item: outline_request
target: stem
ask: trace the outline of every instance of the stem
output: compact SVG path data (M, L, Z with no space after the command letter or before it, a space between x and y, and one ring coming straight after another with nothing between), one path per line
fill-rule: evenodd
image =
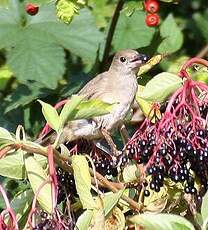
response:
M124 186L120 183L111 182L107 180L107 179L97 172L94 173L92 168L90 171L91 176L93 176L95 175L98 181L113 192L117 192L121 189L124 189ZM59 165L66 171L72 172L72 170L70 166L67 162L70 162L70 158L68 156L68 158L61 155L57 150L53 149L54 154L54 158L57 164ZM21 145L19 144L13 144L14 148L18 149L20 148L28 153L37 153L42 155L48 157L47 149L44 150L44 149L36 147L32 147L23 143ZM129 204L134 210L139 211L141 210L143 206L132 199L124 195L122 195L121 198Z
M201 58L207 55L208 53L208 44L206 44L196 56L196 57Z
M187 61L183 66L180 72L181 73L185 71L186 73L187 68L191 67L193 64L200 64L205 66L208 67L208 61L204 59L196 57L194 58L192 58Z
M120 13L121 10L124 4L124 2L123 0L119 0L118 2L112 18L110 26L108 32L105 45L102 61L100 67L101 72L104 71L105 68L107 64L107 61L111 47L111 45L113 37L117 23Z

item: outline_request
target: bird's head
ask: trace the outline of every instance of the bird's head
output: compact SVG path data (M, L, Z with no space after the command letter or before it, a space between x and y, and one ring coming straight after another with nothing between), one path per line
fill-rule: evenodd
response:
M110 68L113 69L114 69L120 72L120 71L124 73L137 73L139 69L139 68L142 64L146 63L148 59L146 55L138 53L137 51L129 49L125 50L123 50L116 53L114 57Z

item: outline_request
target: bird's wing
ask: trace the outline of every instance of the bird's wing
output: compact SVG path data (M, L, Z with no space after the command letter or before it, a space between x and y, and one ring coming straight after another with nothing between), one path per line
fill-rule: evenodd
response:
M106 82L109 76L108 77L108 72L105 72L98 75L87 83L79 92L78 95L82 95L87 99L96 98L100 98L100 92L104 90L106 87Z

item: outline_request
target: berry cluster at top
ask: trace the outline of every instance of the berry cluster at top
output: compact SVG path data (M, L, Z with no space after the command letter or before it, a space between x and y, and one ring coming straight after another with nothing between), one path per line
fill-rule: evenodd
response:
M147 13L145 20L147 26L153 27L158 25L159 23L160 18L159 17L157 13L159 10L159 4L157 0L145 0L144 3L144 7Z

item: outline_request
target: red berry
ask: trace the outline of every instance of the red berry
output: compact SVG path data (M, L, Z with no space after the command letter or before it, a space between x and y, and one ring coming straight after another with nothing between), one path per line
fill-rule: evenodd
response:
M154 13L158 12L159 8L159 3L155 0L146 0L148 1L144 2L145 10L149 13Z
M36 5L31 3L27 3L29 4L26 4L25 9L28 14L32 16L37 14L39 10L39 7Z
M158 14L147 14L146 17L145 21L147 26L153 27L158 25L159 23L159 18Z

